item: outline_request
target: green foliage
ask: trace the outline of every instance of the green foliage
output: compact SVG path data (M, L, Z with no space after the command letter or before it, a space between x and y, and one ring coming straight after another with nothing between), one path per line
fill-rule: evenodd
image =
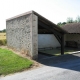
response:
M60 22L56 24L59 26L61 26L63 24Z
M30 68L33 63L33 62L25 58L23 58L19 56L18 55L13 53L13 52L6 49L1 49L0 47L0 75L4 75L8 74L13 73L24 70L28 68Z
M77 15L76 20L72 20L74 19L70 17L68 18L67 19L67 23L76 23L80 22L80 16L78 16Z
M4 30L0 30L0 33L6 32L6 29L2 29Z
M77 20L75 20L74 23L77 23Z
M2 32L6 32L6 29L3 29Z
M0 45L6 45L7 44L7 40L5 39L1 40L0 41Z
M74 18L68 17L67 19L67 23L73 23L74 22L73 19Z
M78 16L77 15L76 20L72 20L74 19L70 17L68 17L66 22L60 22L56 24L61 27L62 26L69 23L79 23L80 21L80 16Z
M64 25L67 23L65 22L61 23Z
M80 22L80 16L78 16L77 15L76 20L77 23Z
M60 21L59 23L56 24L61 27L62 26L66 24L66 22L61 23Z

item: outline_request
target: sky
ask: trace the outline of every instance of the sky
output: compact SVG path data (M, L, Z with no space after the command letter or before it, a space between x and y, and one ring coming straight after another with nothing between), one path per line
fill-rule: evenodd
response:
M78 15L79 17L80 15L80 0L0 0L0 30L6 29L6 19L10 18L23 13L33 10L35 11L49 20L56 24L59 22L66 22L66 21L68 17L72 17L74 21Z

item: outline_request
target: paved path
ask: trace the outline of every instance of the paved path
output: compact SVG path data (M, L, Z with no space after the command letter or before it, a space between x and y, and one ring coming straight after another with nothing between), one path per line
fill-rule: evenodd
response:
M22 73L17 73L13 75L0 78L0 80L80 80L80 52L79 54L69 55L58 57L53 57L55 58L51 57L53 58L44 59L38 62L44 63L42 64L45 64L43 67L29 71L21 72ZM63 59L64 57L64 61Z

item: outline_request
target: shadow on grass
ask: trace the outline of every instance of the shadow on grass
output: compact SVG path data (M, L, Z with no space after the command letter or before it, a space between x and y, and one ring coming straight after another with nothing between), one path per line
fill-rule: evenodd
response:
M77 54L69 54L61 56L58 56L54 57L56 56L50 57L46 58L48 57L41 59L39 59L38 62L45 65L53 67L57 67L65 69L73 70L78 71L80 72L80 53L75 53Z

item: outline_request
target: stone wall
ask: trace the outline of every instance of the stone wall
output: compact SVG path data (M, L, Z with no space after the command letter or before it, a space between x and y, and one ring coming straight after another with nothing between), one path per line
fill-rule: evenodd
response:
M34 59L37 58L38 50L37 51L38 47L38 43L37 38L38 32L37 34L38 21L37 16L31 13L30 14L22 15L24 16L19 16L15 18L7 20L6 23L7 42L8 47L12 48L21 52L21 53L26 55L29 56Z

